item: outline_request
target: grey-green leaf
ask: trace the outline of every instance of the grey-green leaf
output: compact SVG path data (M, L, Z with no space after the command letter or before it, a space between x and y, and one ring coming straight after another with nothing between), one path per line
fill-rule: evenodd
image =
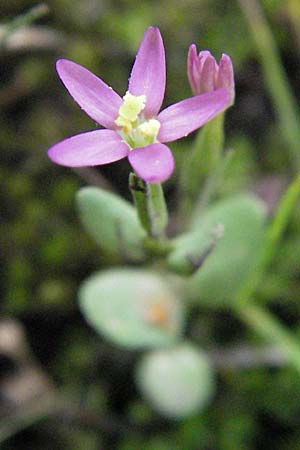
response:
M138 386L142 393L152 406L156 410L161 414L172 419L179 419L199 413L207 404L212 397L214 390L214 377L212 369L208 360L205 354L194 346L188 343L184 343L180 345L169 349L155 350L143 356L136 369L136 381Z
M145 257L143 242L145 234L138 220L134 207L129 203L114 194L96 187L85 187L78 192L76 198L80 217L83 224L90 235L100 247L104 253L112 257L117 260L128 260L137 262L142 261Z
M174 291L164 279L153 273L144 270L120 268L95 274L84 282L79 292L81 310L87 320L94 329L112 342L128 348L154 348L174 344L181 335L184 319L184 312L182 303Z
M185 258L199 254L204 251L215 228L221 224L224 228L224 235L220 238L215 247L195 274L190 279L188 284L190 297L195 301L215 305L225 304L231 301L240 288L257 258L258 251L263 239L265 227L265 209L261 201L253 196L246 194L239 194L220 201L208 209L195 223L190 233L178 240L176 248L169 256L169 264L174 268L184 262Z

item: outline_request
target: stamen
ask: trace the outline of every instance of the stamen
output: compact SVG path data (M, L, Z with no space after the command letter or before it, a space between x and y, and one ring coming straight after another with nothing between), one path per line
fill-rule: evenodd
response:
M125 118L121 116L119 116L115 121L116 125L122 128L124 132L124 133L128 134L131 133L132 129L132 122Z
M141 113L144 110L146 102L146 95L134 96L128 90L123 98L123 101L119 109L119 115L115 121L116 125L121 128L118 132L131 149L145 146L155 142L160 128L160 124L158 120L154 119L145 120L145 119Z
M137 120L138 116L140 113L145 107L146 100L146 96L144 95L136 96L132 95L128 90L123 98L123 102L119 109L119 116L117 120L121 117L131 122L133 122Z
M156 138L160 128L160 123L158 120L154 119L151 119L143 123L138 126L138 129L143 136L148 137Z

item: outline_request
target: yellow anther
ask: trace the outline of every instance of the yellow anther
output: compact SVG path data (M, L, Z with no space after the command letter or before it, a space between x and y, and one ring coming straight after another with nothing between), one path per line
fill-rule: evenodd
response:
M160 123L158 120L154 119L151 119L139 125L138 128L139 131L143 136L148 137L156 138L160 128Z
M135 122L137 120L138 116L140 113L145 107L146 100L146 96L144 95L136 96L132 95L128 90L123 98L123 102L119 109L119 116L117 120L121 117L131 122Z
M121 116L119 116L115 121L116 125L123 128L123 131L127 134L131 132L132 130L132 122L125 118Z
M158 120L154 119L145 120L145 117L140 113L144 110L146 102L146 95L134 96L128 90L123 98L123 101L119 109L119 114L114 123L121 129L118 132L131 149L145 146L157 142L156 140L160 127L160 123Z

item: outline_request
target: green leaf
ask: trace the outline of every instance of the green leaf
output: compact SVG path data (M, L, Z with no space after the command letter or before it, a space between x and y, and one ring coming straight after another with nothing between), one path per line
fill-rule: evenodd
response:
M174 271L181 274L191 274L197 271L203 264L218 244L219 239L222 239L224 232L224 228L222 224L217 224L211 228L200 230L196 232L191 232L180 236L177 240L173 241L174 251L170 253L167 260L170 268Z
M130 348L152 348L174 344L181 334L183 323L183 308L182 303L177 297L175 293L161 277L153 273L143 270L122 268L103 272L96 274L84 282L79 293L81 310L89 323L98 332L114 343Z
M136 369L136 382L143 395L148 399L154 409L164 416L173 419L180 419L198 413L208 403L212 396L214 391L214 378L212 370L208 360L205 354L194 346L188 343L184 343L178 346L168 349L155 350L143 356Z
M86 187L79 191L76 198L80 217L83 224L90 235L100 247L104 253L112 257L117 260L128 260L137 262L142 261L145 257L143 242L145 237L145 233L139 223L134 207L129 203L115 195L107 191L94 187Z
M193 300L212 305L226 304L233 299L256 260L259 249L264 235L265 211L261 202L254 197L246 194L239 194L216 203L203 214L194 224L193 230L187 235L179 239L175 251L169 255L169 263L173 268L183 262L187 256L201 254L209 242L209 237L217 225L224 225L224 236L220 238L215 248L207 258L197 272L191 278L188 284L189 294Z

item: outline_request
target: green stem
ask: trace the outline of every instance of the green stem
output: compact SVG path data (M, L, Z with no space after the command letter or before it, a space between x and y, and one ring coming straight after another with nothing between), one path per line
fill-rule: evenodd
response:
M236 154L234 150L230 150L221 157L211 174L207 179L201 192L199 198L194 206L192 217L192 223L199 221L199 217L205 209L209 204L212 198L218 190L223 180L226 173L234 161Z
M46 4L42 3L33 7L29 11L22 15L15 18L9 23L3 26L0 32L0 46L2 46L6 39L14 32L20 28L29 25L36 20L37 20L45 15L49 12L49 8Z
M133 197L134 203L136 207L138 217L143 228L144 228L148 235L151 235L151 225L149 220L147 207L147 203L145 199L147 195L147 187L145 182L138 177L134 173L130 173L129 180L129 188Z
M149 236L150 237L155 239L164 238L166 228L168 221L168 214L163 191L161 184L153 184L147 183L141 179L135 174L131 172L129 179L129 185L136 207L138 216L143 227Z
M185 159L181 174L180 185L180 216L184 219L190 215L198 198L205 181L208 180L211 174L220 161L224 144L224 112L216 117L205 125L198 133L193 147Z
M232 304L233 311L260 336L271 343L279 346L286 356L290 364L297 370L300 376L300 344L290 331L275 317L269 312L262 307L250 302L261 280L277 249L282 235L287 225L291 214L300 194L300 176L298 176L291 184L283 196L277 209L276 215L266 231L265 239L261 251L254 269L250 274L243 287Z
M250 273L246 281L237 296L236 302L242 305L248 302L249 298L253 296L268 266L277 250L281 237L285 230L294 207L300 196L300 176L298 176L290 185L283 195L273 219L266 231L265 237L261 247L261 250L258 256L257 262Z
M160 257L164 257L169 254L172 249L173 251L174 245L174 243L170 240L166 238L157 239L149 237L147 237L144 242L145 249L146 249L149 254L150 255Z
M300 138L299 111L297 107L296 101L292 94L286 74L283 68L279 53L273 36L270 28L265 18L262 10L259 4L256 0L239 0L242 9L248 21L252 34L252 36L256 44L268 90L276 109L283 136L287 144L290 151L290 157L296 170L300 170L300 155L299 146Z
M272 344L276 344L283 352L291 366L300 374L300 345L298 341L289 330L284 327L279 320L266 310L260 306L251 304L240 306L236 306L235 311L239 318L244 322L266 341Z
M252 297L266 269L272 258L289 218L294 205L299 195L300 185L300 176L291 185L283 198L273 221L267 231L265 241L256 266L243 287L232 306L235 313L260 336L271 343L275 343L282 349L291 365L295 368L300 376L300 344L290 331L275 317L271 313L259 306L251 303ZM287 78L282 66L277 48L271 32L258 3L254 0L239 0L249 22L258 50L268 88L277 111L282 131L291 153L291 157L296 169L300 170L300 154L299 150L300 134L300 128L298 124L298 112L295 100L291 93Z
M149 209L152 225L152 236L156 237L163 236L168 223L168 215L167 208L163 191L161 184L149 184L148 186L149 198L148 196L149 202Z

